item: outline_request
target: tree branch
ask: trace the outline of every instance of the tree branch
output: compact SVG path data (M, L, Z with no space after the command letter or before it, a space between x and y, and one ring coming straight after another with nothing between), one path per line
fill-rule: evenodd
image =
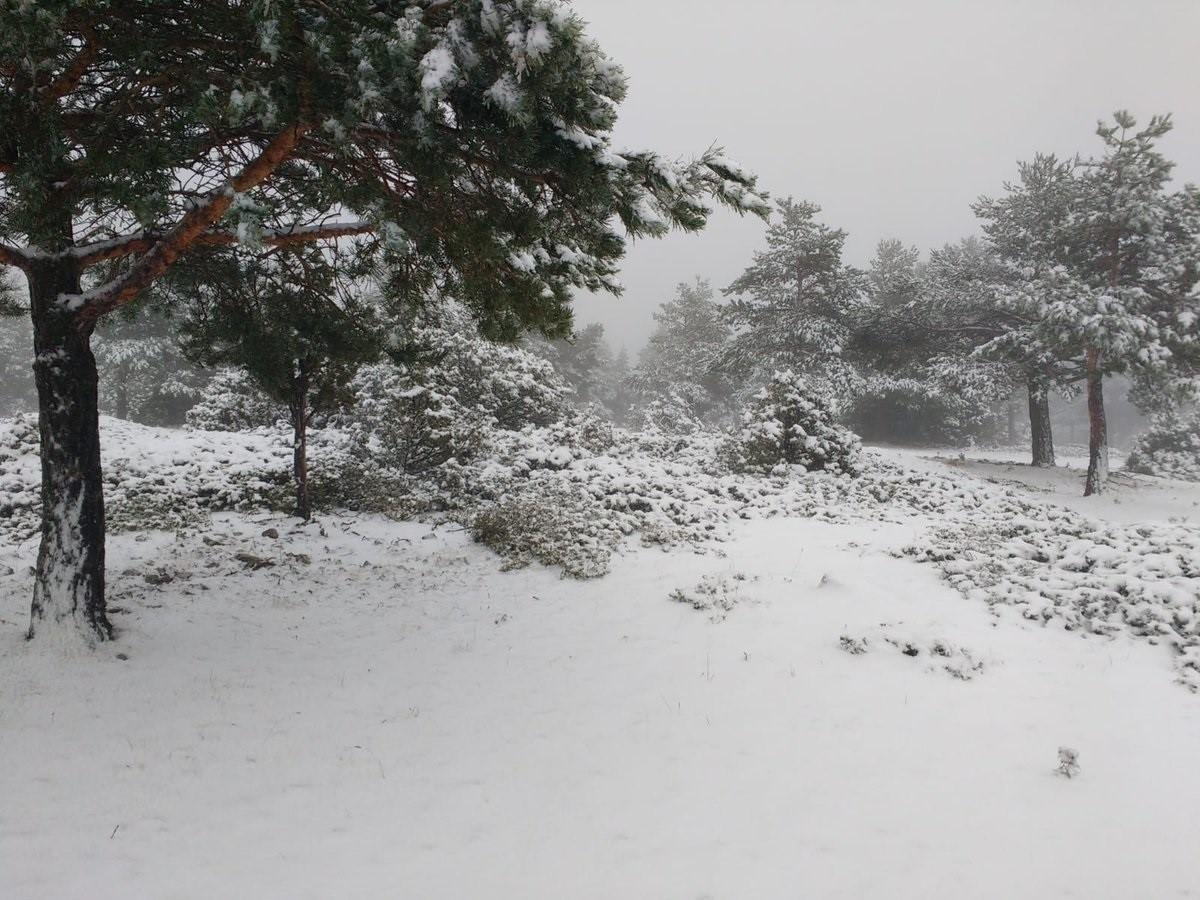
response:
M85 40L80 50L61 73L50 83L39 89L40 98L51 102L62 98L74 90L99 54L100 46L93 31L90 26L80 26Z
M17 248L0 242L0 265L6 265L25 270L28 268L29 259Z
M163 234L124 275L88 293L67 299L68 304L79 311L81 323L85 328L101 316L130 302L174 263L178 257L227 212L237 194L247 191L268 179L282 163L288 159L311 126L300 123L276 135L253 161L248 163L240 173L209 193L206 200L186 213L174 227Z
M261 244L271 247L285 247L327 239L372 233L376 227L374 223L357 221L353 222L331 222L316 225L267 230L261 237ZM84 268L103 262L109 261L148 251L165 238L165 233L140 232L109 240L78 246L72 252ZM209 230L197 236L190 246L228 246L238 242L238 237L234 232Z

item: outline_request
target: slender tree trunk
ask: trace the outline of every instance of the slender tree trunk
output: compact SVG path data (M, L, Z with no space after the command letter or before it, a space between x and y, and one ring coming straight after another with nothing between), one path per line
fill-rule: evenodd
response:
M1034 380L1029 380L1027 384L1028 392L1028 405L1031 434L1032 456L1032 465L1036 467L1054 467L1056 462L1050 413L1049 392L1045 385Z
M77 262L69 258L34 259L28 272L35 343L35 378L38 391L42 478L42 534L36 569L28 637L46 633L59 635L73 632L89 643L111 639L112 631L105 608L105 519L98 416L98 373L90 345L90 329L80 330L77 317L60 305L59 295L80 293L80 270Z
M1089 465L1085 489L1085 497L1103 492L1109 474L1109 453L1106 416L1103 395L1103 375L1100 369L1100 350L1089 348L1086 355L1087 373L1087 402L1089 418Z
M124 366L120 378L116 387L115 417L120 419L128 421L129 402L128 373L124 371Z
M307 373L301 365L293 379L293 397L290 406L294 437L293 469L296 492L296 515L306 521L311 520L311 505L309 493L307 455L307 429L309 416L308 405L308 394L309 386Z
M1014 396L1010 395L1006 403L1007 419L1007 431L1008 441L1010 445L1016 445L1018 438L1017 432L1018 406L1018 402Z

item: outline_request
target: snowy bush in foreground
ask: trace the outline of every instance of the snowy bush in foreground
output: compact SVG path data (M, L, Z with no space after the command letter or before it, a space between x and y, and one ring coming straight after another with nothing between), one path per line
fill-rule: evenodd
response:
M1137 439L1126 463L1126 468L1130 471L1148 475L1200 482L1200 409L1185 415L1161 417L1155 420L1150 428Z
M286 407L271 400L254 382L245 370L237 368L223 368L217 372L201 391L198 401L186 414L186 424L195 429L206 431L250 431L257 428L272 427L278 422L287 421L289 415Z
M851 432L836 424L831 405L823 398L810 391L804 379L790 371L776 373L769 384L756 395L740 429L731 438L726 447L726 454L730 467L737 472L772 472L783 466L800 466L806 471L857 474L860 470L861 447L858 438Z

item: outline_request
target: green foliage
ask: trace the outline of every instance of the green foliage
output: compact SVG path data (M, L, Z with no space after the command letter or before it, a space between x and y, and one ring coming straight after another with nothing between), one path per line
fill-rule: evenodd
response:
M727 310L728 320L738 331L726 358L727 369L746 380L760 379L776 368L796 369L828 385L844 386L852 376L851 368L842 358L857 308L861 305L866 285L863 273L841 261L847 233L815 221L821 207L788 199L778 203L778 218L767 230L767 250L755 253L753 264L724 291L731 298Z
M468 519L474 541L489 547L505 559L504 569L520 568L535 562L561 569L566 576L582 579L599 577L607 573L612 552L621 533L597 523L600 515L595 499L583 491L565 486L542 484L531 496L507 497L485 506Z
M47 0L0 3L0 178L0 239L57 251L72 240L72 220L93 250L127 247L95 271L98 290L78 300L81 311L138 275L161 237L182 241L166 262L189 265L196 249L231 237L253 248L318 233L330 217L354 217L372 232L356 242L356 252L374 257L390 298L413 300L435 287L464 301L491 336L513 338L530 326L558 335L569 331L569 304L574 290L619 290L614 277L628 238L703 227L712 201L760 215L767 209L751 178L713 149L691 162L673 163L652 152L613 152L609 140L626 87L624 75L585 34L582 20L552 0L344 0L335 4L296 0L231 4L197 0ZM185 215L203 217L205 209L224 211L189 248L176 227ZM231 182L270 146L244 188ZM150 247L130 250L126 238L140 229Z

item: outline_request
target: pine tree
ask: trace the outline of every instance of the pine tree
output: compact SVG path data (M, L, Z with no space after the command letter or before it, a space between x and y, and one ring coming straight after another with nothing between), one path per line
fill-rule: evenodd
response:
M592 322L567 338L553 341L546 355L553 364L555 369L573 391L576 405L583 409L596 405L604 407L604 388L606 373L613 361L612 352L607 342L603 325Z
M809 376L810 383L845 394L854 373L841 354L850 336L851 324L866 290L865 274L841 261L847 233L815 221L821 207L789 198L778 203L778 219L767 229L767 249L756 253L752 265L724 291L729 298L727 319L737 330L726 359L729 369L749 382L761 382L775 369L794 370Z
M735 386L733 380L724 369L723 362L730 349L732 330L726 321L709 282L698 278L694 282L678 284L675 297L665 303L654 314L656 327L640 357L633 381L643 404L674 396L685 403L692 417L713 424L727 418Z
M96 367L90 341L98 320L132 302L172 269L191 265L196 249L242 243L258 248L369 235L357 248L381 261L388 298L419 297L435 286L467 303L491 336L514 337L529 326L565 333L573 289L618 290L614 275L628 237L702 228L711 198L741 211L766 212L752 179L714 150L692 162L672 163L651 152L613 152L609 139L626 85L622 74L585 35L581 20L551 0L295 0L233 4L196 0L44 0L0 5L0 264L22 270L30 287L44 476L42 541L35 578L30 632L62 625L93 641L112 636L104 601L104 522Z
M934 362L946 384L960 396L980 402L994 402L1023 387L1027 397L1032 466L1053 468L1056 464L1050 408L1051 387L1069 385L1075 374L1069 364L1064 366L1053 352L1030 336L1032 320L1003 303L999 294L1009 289L1014 273L1005 268L993 247L970 238L931 253L927 283L925 328L938 352Z
M203 254L203 265L194 266L188 274L203 276L201 280L170 279L169 284L179 296L184 346L189 356L208 366L235 366L245 370L266 396L287 407L293 432L293 473L296 495L295 514L306 521L312 517L308 472L308 432L314 411L329 411L338 407L357 368L377 358L385 342L375 308L365 301L360 288L339 269L337 253L327 253L312 244L257 254L222 251Z
M1121 373L1165 388L1191 383L1200 342L1195 323L1200 320L1200 192L1190 186L1167 192L1172 165L1157 149L1157 143L1171 128L1170 117L1156 116L1140 131L1133 116L1123 110L1096 130L1105 148L1102 157L1063 163L1046 156L1022 167L1022 184L1009 187L1008 196L999 200L982 199L975 209L985 221L985 231L1014 273L1003 296L1004 306L1028 324L1004 337L997 345L1033 348L1073 367L1086 384L1089 418L1089 462L1085 495L1102 492L1108 476L1108 443L1103 388L1106 376Z
M919 268L920 252L914 247L906 247L899 239L885 239L878 243L875 256L872 260L866 275L869 295L874 306L886 309L903 308L917 301L923 286Z
M920 442L962 442L988 429L993 423L992 407L1011 390L1002 366L972 358L966 327L971 318L967 293L958 288L948 290L944 279L946 251L933 251L929 265L920 263L918 251L895 240L881 241L867 274L868 287L866 302L858 308L844 358L853 364L858 376L845 415L862 434L880 439Z
M633 371L627 349L623 345L617 352L604 375L603 383L604 403L611 412L613 420L618 423L625 423L633 402L631 382Z

